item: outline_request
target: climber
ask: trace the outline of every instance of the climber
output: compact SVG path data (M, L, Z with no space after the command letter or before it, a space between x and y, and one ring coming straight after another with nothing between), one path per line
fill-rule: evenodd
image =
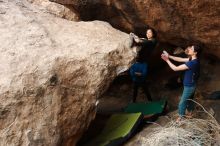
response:
M148 28L146 31L146 38L140 38L133 33L130 33L130 43L131 41L130 45L131 49L133 46L138 46L140 47L140 51L139 49L137 56L141 58L144 62L148 62L149 60L149 58L153 51L156 46L157 42L156 37L156 31L152 28Z
M148 87L146 82L147 72L147 63L144 62L142 58L138 57L136 63L133 64L130 69L130 73L133 83L133 97L132 102L135 102L136 101L137 93L138 95L138 90L141 86L143 90L149 101L152 101L151 96L149 92Z
M188 99L193 99L193 98L196 88L197 81L199 77L200 71L200 64L199 59L201 52L201 48L197 45L187 46L187 54L189 57L187 58L177 57L169 55L166 51L163 51L161 58L165 61L166 61L170 68L175 71L185 71L184 76L183 83L184 87L182 95L179 103L178 110L179 116L177 120L177 122L181 121L182 118L187 117L185 113L187 108L188 114L188 116L191 117L194 106L193 102L190 100ZM178 66L174 65L170 60L170 59L175 61L185 63Z

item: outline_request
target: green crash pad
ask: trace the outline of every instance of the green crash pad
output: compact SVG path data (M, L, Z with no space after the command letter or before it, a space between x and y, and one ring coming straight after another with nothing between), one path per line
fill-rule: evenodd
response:
M142 114L140 113L125 113L121 114L115 114L110 117L101 133L94 139L90 142L85 145L87 146L116 146L120 145L125 141L128 139L138 126L143 118Z
M152 115L161 114L164 110L166 106L166 100L162 100L160 101L155 101L147 103L132 103L128 105L125 109L125 112L128 113L137 113L141 112L144 116L148 116Z

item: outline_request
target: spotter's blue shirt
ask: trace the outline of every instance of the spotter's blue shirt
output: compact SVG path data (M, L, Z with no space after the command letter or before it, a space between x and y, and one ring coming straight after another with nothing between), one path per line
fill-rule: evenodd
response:
M186 86L190 87L195 86L200 74L200 63L198 59L194 59L194 60L189 61L185 63L186 65L189 69L185 71L183 83L184 86Z

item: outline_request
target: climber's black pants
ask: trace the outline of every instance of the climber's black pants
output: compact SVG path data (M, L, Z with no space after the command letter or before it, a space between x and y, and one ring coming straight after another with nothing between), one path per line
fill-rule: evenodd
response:
M133 84L133 102L137 101L136 100L136 96L137 98L138 91L140 87L143 89L144 93L147 97L148 100L151 101L152 101L152 99L150 93L148 89L148 86L146 82L136 83L138 82L133 82L134 86Z

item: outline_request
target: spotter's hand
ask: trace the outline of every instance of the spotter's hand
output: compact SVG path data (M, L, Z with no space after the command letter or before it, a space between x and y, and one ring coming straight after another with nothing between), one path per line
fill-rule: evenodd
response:
M162 54L161 57L164 61L168 61L169 59L167 55Z

